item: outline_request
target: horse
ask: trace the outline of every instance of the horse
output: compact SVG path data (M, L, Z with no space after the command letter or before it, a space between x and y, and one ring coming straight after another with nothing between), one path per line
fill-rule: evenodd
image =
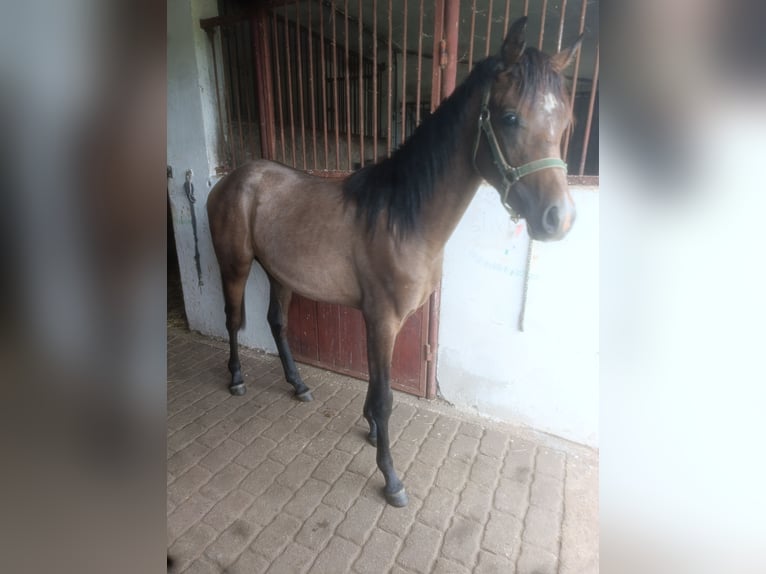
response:
M377 448L376 462L385 479L384 495L387 503L400 508L408 503L407 493L393 466L388 427L394 397L390 387L390 368L395 340L406 319L426 301L440 280L445 245L484 179L499 192L502 205L515 217L524 217L532 240L559 240L567 234L575 220L575 208L568 190L566 164L559 158L562 135L572 119L563 71L572 60L582 40L551 56L525 44L526 17L512 23L498 53L478 62L467 77L389 158L365 167L339 181L313 176L273 161L257 160L233 170L213 187L207 201L209 226L221 273L230 350L228 368L231 375L229 390L234 396L246 393L238 353L237 334L243 323L245 286L253 260L259 262L271 282L267 318L286 378L300 402L313 399L296 366L286 338L288 306L294 292L311 299L361 309L366 327L369 379L363 414L369 425L368 441Z

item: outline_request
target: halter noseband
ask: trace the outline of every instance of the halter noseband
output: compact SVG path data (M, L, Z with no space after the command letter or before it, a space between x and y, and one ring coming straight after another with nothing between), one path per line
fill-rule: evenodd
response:
M476 165L476 157L482 133L486 135L493 161L502 179L502 189L497 189L501 197L501 202L513 221L517 222L521 217L508 202L508 196L512 185L525 176L544 169L557 168L567 171L567 164L559 158L550 157L532 161L515 168L506 162L490 121L490 112L489 108L490 90L490 84L483 91L482 100L478 122L478 128L473 151L473 165L477 172L481 175Z

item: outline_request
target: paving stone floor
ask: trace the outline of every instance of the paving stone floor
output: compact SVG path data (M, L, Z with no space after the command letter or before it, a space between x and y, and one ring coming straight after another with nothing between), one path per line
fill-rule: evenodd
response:
M302 365L301 372L313 392L314 402L304 404L293 399L276 357L244 349L241 358L249 393L239 398L228 394L227 343L190 333L178 325L168 325L168 406L167 519L169 554L175 560L173 572L201 573L443 573L494 572L506 574L598 573L598 455L594 451L543 434L490 421L457 411L448 405L395 393L391 425L393 460L410 496L409 506L399 509L387 506L382 495L383 479L375 464L375 449L364 440L367 427L361 414L366 388L363 382Z

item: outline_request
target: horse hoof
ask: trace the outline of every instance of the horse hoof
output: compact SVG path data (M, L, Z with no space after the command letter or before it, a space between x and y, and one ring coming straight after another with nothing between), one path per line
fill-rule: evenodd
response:
M295 394L295 398L300 401L303 402L311 402L313 399L313 397L310 390L307 390L302 393L298 394L298 393Z
M377 435L371 433L367 435L367 440L372 447L377 447Z
M229 387L229 391L231 395L237 396L241 396L245 394L246 392L246 387L244 383L239 383L241 384L234 385Z
M408 497L404 488L402 488L397 492L392 494L387 492L384 492L387 503L395 507L403 507L407 506L408 502Z

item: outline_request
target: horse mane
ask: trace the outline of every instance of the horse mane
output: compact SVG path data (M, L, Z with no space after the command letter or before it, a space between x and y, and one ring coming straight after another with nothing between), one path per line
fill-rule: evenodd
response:
M364 218L368 232L374 230L379 214L387 212L387 228L403 236L417 227L422 205L432 196L438 180L447 169L460 145L464 144L460 139L468 101L475 91L482 88L502 70L502 61L496 56L491 56L477 63L469 75L435 111L424 119L411 135L390 157L352 173L343 182L344 201L355 203L357 217ZM519 91L522 104L530 104L541 90L552 89L556 95L565 93L563 77L552 69L547 55L533 48L527 48L517 64L510 71L513 83Z

